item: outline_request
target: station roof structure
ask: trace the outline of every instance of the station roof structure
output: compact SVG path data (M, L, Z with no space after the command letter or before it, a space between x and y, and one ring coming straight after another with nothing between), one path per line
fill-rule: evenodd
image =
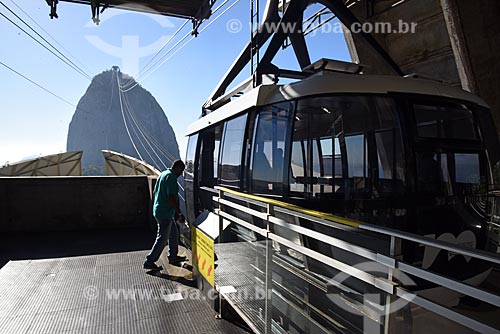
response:
M159 171L154 167L148 164L133 157L120 153L108 150L102 150L102 153L105 159L106 173L107 176L141 175L152 176L156 176L160 175L160 171Z
M0 168L0 177L31 176L82 176L82 167L81 160L83 153L82 151L75 151L51 155L44 156L22 161L15 163L6 165Z
M183 18L197 20L207 19L210 15L210 9L215 1L215 0L142 0L60 0L58 1L82 4L93 6L97 3L103 8L118 8L128 10L147 12L163 15Z

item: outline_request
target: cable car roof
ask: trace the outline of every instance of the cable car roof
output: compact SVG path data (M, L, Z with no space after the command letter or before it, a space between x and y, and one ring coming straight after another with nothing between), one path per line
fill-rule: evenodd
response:
M429 80L406 77L374 75L365 75L349 74L325 71L321 71L303 80L285 85L264 84L249 91L225 104L214 111L192 123L188 128L186 135L190 135L243 112L254 106L262 106L274 103L315 95L342 93L351 94L355 93L364 94L379 94L398 93L415 94L457 99L471 102L484 107L489 107L482 99L459 88L438 82Z

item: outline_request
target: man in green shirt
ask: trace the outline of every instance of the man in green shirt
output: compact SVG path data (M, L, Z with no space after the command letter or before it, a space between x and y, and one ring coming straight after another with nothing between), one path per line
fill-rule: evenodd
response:
M158 225L157 237L154 244L143 265L144 269L158 270L162 268L155 264L167 243L169 244L169 262L174 263L179 262L187 258L178 256L178 232L175 223L174 217L178 216L181 223L184 222L184 218L179 208L177 179L183 172L185 168L185 164L180 160L176 160L170 168L160 174L155 185L154 192L154 198L153 213Z

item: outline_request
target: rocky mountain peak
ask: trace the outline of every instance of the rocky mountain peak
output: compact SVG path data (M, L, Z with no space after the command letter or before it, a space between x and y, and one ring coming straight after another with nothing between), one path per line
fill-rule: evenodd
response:
M126 154L144 161L160 170L170 167L173 160L180 158L179 150L173 129L169 123L166 115L154 97L131 77L121 72L116 66L111 69L96 75L80 100L69 126L67 145L67 151L83 150L82 164L84 175L104 175L104 160L100 150L106 149Z

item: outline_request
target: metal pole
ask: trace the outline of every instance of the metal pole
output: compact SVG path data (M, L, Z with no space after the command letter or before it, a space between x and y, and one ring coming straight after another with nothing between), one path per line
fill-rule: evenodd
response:
M391 298L391 294L387 293L386 294L385 306L384 311L385 311L384 326L384 334L388 334L389 332L389 326L391 310L390 311ZM396 239L394 236L391 236L390 247L390 257L394 258L395 257ZM387 279L390 281L394 280L393 279L393 268L389 267L388 271L388 275Z
M221 215L219 213L219 224L218 243L222 245L223 237L222 239L223 229L223 219ZM220 319L222 318L222 296L219 290L218 297L219 306L218 309L218 313L216 317ZM221 189L219 189L219 200L222 199L224 198L224 191ZM223 211L223 206L219 201L218 204L219 208L219 212ZM217 287L217 283L214 279L215 287ZM217 240L214 240L214 244L215 242ZM215 277L215 272L214 275Z
M269 217L274 215L274 205L270 204L267 204L267 216L266 241L266 253L265 276L265 293L266 297L265 302L265 333L272 333L272 242L269 237L270 229L270 222Z

